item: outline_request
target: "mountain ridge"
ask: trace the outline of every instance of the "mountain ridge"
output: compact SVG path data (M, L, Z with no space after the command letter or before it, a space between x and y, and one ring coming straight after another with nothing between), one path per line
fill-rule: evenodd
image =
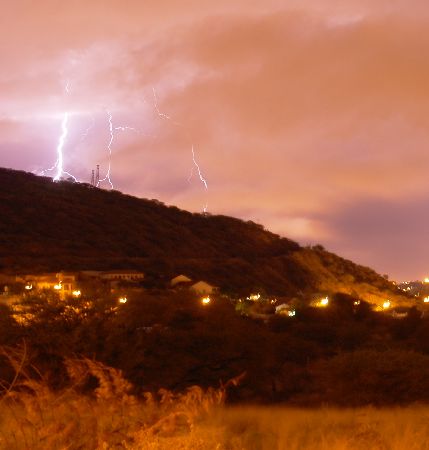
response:
M356 264L324 250L322 246L304 247L291 240L268 231L261 225L229 216L192 213L154 200L142 199L115 191L102 190L83 183L54 182L49 178L10 169L0 168L0 204L2 215L0 222L0 271L7 272L66 270L110 269L122 267L140 269L154 277L175 275L185 273L195 278L204 279L220 287L225 291L239 294L259 289L271 294L291 296L321 292L346 292L377 303L387 296L406 301L395 286L371 269Z

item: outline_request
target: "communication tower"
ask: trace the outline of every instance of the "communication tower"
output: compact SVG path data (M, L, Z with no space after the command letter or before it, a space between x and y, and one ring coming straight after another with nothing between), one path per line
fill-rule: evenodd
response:
M95 186L98 187L100 182L100 176L99 167L101 166L97 165L96 168L96 169Z

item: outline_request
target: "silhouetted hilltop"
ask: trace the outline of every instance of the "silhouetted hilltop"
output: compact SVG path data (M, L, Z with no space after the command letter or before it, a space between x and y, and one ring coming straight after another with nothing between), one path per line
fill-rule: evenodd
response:
M241 293L258 288L274 295L295 295L299 292L339 292L355 293L364 298L375 300L397 292L395 286L370 269L355 264L326 251L321 247L303 248L295 242L272 233L255 223L221 215L214 216L191 213L172 206L167 207L159 201L136 198L116 191L107 191L82 184L63 181L54 183L52 179L12 170L0 169L0 270L6 272L104 269L115 268L139 268L153 277L175 275L182 272L196 279L204 279L227 291Z

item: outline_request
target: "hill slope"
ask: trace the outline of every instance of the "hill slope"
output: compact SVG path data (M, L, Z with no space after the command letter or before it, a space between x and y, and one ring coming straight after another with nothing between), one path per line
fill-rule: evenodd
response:
M274 295L294 295L298 292L339 291L350 293L355 292L363 298L372 299L395 295L397 291L393 285L370 269L355 264L325 251L322 247L302 248L297 243L269 232L260 225L225 216L206 216L168 207L155 200L138 199L115 191L106 191L85 185L66 182L53 183L51 179L13 170L0 169L0 270L6 272L124 268L137 268L155 276L161 274L167 276L183 272L195 278L202 278L228 291L245 292L259 287Z

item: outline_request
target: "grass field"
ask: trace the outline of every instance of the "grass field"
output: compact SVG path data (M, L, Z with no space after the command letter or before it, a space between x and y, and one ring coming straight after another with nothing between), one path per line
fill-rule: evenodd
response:
M220 448L254 449L303 450L416 450L429 449L429 407L411 407L400 409L380 409L367 408L342 410L338 409L317 409L265 408L234 409L225 411L220 420L223 426L225 440Z
M429 407L412 407L397 409L381 409L365 408L352 410L326 409L307 409L254 407L238 408L215 407L208 411L203 407L190 404L185 408L186 402L175 400L169 405L142 403L135 401L97 401L82 397L67 398L63 396L58 398L51 397L46 404L3 403L0 409L0 448L9 450L21 449L42 450L67 449L126 449L159 450L163 449L216 450L416 450L429 449Z
M228 386L239 384L240 376L217 389L194 386L181 393L175 393L162 389L155 393L146 392L138 396L132 394L133 387L123 377L120 371L90 359L66 360L70 383L68 388L52 391L42 377L38 380L27 375L20 365L16 367L17 376L10 385L0 384L3 389L0 399L0 450L84 450L88 449L197 450L429 450L429 406L413 406L401 408L377 409L371 407L352 409L326 408L301 409L286 407L225 407L225 396Z

